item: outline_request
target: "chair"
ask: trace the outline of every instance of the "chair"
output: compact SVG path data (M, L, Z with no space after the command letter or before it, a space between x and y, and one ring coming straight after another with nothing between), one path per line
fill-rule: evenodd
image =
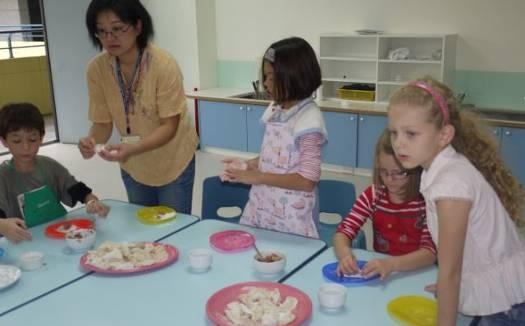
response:
M203 183L202 200L202 208L201 215L202 219L215 219L229 222L238 223L240 219L240 213L238 216L229 218L218 215L218 209L222 207L239 207L242 211L248 200L250 186L248 185L238 183L222 182L218 176L213 176L205 179Z
M356 199L355 187L352 183L336 180L320 180L318 187L320 212L327 213L334 213L339 214L343 219L350 211ZM320 221L320 234L321 240L325 241L330 247L332 244L332 240L339 223L332 224ZM357 236L352 242L352 247L355 248L366 249L366 238L362 229Z

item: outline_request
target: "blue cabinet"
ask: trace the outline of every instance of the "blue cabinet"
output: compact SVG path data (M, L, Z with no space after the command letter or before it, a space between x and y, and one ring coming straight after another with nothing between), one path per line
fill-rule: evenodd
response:
M525 160L525 129L506 127L492 127L492 130L500 146L500 154L512 173L518 180L521 184L525 186L525 169L523 168Z
M223 148L240 151L259 152L264 131L264 127L259 124L259 120L264 111L265 107L256 105L236 104L232 103L201 101L199 103L200 142L202 146L210 146Z
M382 116L368 115L360 114L358 124L358 133L357 137L358 141L357 152L357 168L373 169L374 156L376 144L379 137L383 131L387 126L387 116Z
M328 142L322 147L322 162L327 163L355 167L357 162L357 118L357 114L350 113L328 112L323 112L323 116L325 121L326 127L328 134Z
M264 135L265 129L264 125L260 121L266 107L257 105L247 105L246 107L247 115L246 119L247 127L247 152L260 153L261 146Z

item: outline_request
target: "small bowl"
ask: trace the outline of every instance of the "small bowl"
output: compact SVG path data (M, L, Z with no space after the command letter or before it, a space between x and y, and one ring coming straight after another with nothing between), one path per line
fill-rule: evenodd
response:
M29 251L22 253L19 257L19 264L22 269L27 271L32 270L33 270L40 268L43 264L44 253L37 251Z
M253 258L253 265L256 271L262 274L277 274L284 270L286 263L286 256L281 252L272 250L270 251L261 251L261 254L266 261L261 261L260 255L255 254Z
M65 234L65 239L67 244L69 248L76 252L84 252L93 247L96 239L96 233L94 229L79 229L75 230L69 231Z
M318 297L321 307L328 310L337 310L341 309L344 305L346 301L347 291L346 287L339 284L333 283L325 283L319 288L318 293Z
M212 263L212 255L211 251L205 248L197 248L189 251L188 255L191 269L194 271L199 272L207 271L210 267Z

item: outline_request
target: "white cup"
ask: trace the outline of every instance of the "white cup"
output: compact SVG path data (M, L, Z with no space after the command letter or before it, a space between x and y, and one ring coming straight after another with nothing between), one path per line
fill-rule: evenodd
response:
M19 263L21 268L26 271L33 270L40 268L43 264L43 261L44 255L42 252L34 251L23 252L19 257Z
M333 283L325 283L319 288L318 293L318 297L321 307L328 310L337 310L343 307L346 301L347 291L346 287L339 284Z
M205 271L209 269L212 263L212 254L210 250L205 248L197 248L189 251L188 255L190 263L190 267L195 271L200 272Z

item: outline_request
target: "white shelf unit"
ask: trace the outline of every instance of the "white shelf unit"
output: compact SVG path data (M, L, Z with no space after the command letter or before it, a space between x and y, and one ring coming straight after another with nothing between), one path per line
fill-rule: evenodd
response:
M433 35L403 34L360 35L352 34L325 34L320 37L320 58L322 73L322 83L321 94L323 99L335 99L343 101L348 101L337 98L336 90L345 85L353 83L365 83L374 85L376 90L375 102L387 102L393 92L410 80L429 75L452 86L453 74L455 68L456 46L456 35L437 34ZM411 51L407 60L393 60L388 58L389 51L398 48L407 48Z

